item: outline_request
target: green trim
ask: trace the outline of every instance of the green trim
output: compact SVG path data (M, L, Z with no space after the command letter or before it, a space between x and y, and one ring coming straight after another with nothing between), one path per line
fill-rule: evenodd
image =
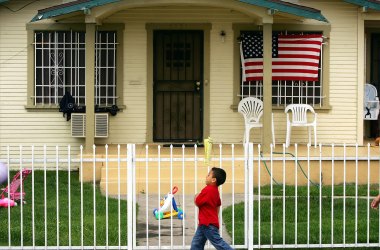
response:
M267 8L271 11L275 12L278 11L290 14L320 21L327 22L328 24L328 20L322 15L320 10L315 9L308 7L300 5L284 2L277 0L238 0L241 2L266 8Z
M0 0L0 4L1 4L9 1L7 0Z
M310 19L314 19L319 21L328 22L328 20L322 15L320 10L304 6L281 1L279 0L237 0L240 2L246 3L252 5L267 8L269 9L269 11L274 13L278 11ZM121 1L122 0L80 0L71 2L64 4L58 5L45 9L39 10L37 14L31 21L32 22L59 16L75 12L81 11L85 12L91 9L91 8L100 6ZM367 1L352 1L355 2L369 2ZM0 0L0 2L5 0Z
M89 10L92 8L108 4L111 3L118 2L121 0L88 0L84 1L79 0L81 1L70 2L66 4L57 5L46 9L39 10L37 14L31 21L32 22L59 16L79 11L83 11L84 12Z
M380 11L380 2L373 0L344 0L345 2L350 3L352 4L361 6L365 8L369 8L375 10Z

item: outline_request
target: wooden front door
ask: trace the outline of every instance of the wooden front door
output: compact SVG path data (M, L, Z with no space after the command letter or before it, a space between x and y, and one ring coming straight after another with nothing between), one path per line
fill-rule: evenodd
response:
M202 141L203 118L202 120L203 94L203 31L175 30L158 30L154 32L154 74L153 78L154 82L154 126L153 139L157 142L173 142Z

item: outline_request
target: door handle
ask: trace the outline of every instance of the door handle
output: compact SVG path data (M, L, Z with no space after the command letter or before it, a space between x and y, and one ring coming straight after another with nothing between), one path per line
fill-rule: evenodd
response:
M197 91L200 91L200 87L201 83L202 82L198 81L196 83L197 88L196 86Z

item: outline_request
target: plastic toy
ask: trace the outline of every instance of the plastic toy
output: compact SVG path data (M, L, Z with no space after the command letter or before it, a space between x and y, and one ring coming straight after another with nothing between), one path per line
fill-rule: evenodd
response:
M0 186L3 183L7 181L8 177L8 168L6 164L1 162L0 163Z
M171 192L168 193L160 202L160 207L159 209L155 209L154 208L153 213L156 219L159 220L177 216L178 219L182 220L184 216L182 209L178 207L175 200L174 195L178 190L178 186L174 186ZM172 208L170 207L172 204Z
M1 200L0 198L0 207L8 207L8 206L12 207L17 206L17 203L14 201L10 199L6 198L2 198Z
M21 186L21 182L22 184L26 178L32 171L27 169L23 169L22 171L17 172L13 178L12 182L6 188L2 189L2 193L0 194L0 198L3 199L9 192L9 196L12 200L17 201L21 199L22 198L23 199L23 203L25 203L25 198L24 185Z

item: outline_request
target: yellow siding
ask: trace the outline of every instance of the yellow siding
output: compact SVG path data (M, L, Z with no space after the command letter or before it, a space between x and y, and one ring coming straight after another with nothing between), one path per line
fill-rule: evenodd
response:
M331 31L328 43L330 50L330 70L329 93L331 110L318 112L318 141L322 143L355 143L360 140L363 134L357 133L358 126L357 121L357 116L361 115L362 103L358 103L358 88L363 88L363 83L358 83L358 56L357 21L358 17L357 7L339 0L325 1L318 1L299 1L299 4L321 9L324 16L329 20L331 27ZM275 116L276 138L277 142L282 143L285 139L286 129L285 114L280 112ZM306 129L299 128L292 133L291 142L303 142L307 141L307 134Z
M357 22L358 15L357 8L353 5L347 4L341 1L315 1L315 7L319 8L324 6L323 12L326 17L331 23L331 32L329 41L330 51L330 104L332 108L331 112L319 114L318 129L318 140L325 143L355 143L361 140L358 136L364 136L357 133L357 116L361 115L362 103L358 103L358 88L363 88L363 83L358 83L358 42L357 35L358 31ZM328 6L332 7L326 8Z
M57 0L53 1L37 1L29 5L30 1L10 1L5 4L13 10L23 9L13 12L3 7L0 7L0 147L0 159L7 159L7 146L10 146L10 152L11 156L19 156L19 145L23 145L23 156L29 159L31 152L31 145L36 145L35 152L35 157L39 158L43 156L43 144L47 145L47 157L54 157L56 144L65 149L70 144L75 152L78 152L79 146L82 140L71 137L70 122L67 122L58 111L33 111L25 109L27 98L27 38L26 25L37 12L37 10L49 7L53 5L62 3L62 0ZM67 152L59 156L67 159ZM11 164L12 167L19 167L20 164ZM30 168L30 164L25 165ZM34 167L44 167L42 165Z

